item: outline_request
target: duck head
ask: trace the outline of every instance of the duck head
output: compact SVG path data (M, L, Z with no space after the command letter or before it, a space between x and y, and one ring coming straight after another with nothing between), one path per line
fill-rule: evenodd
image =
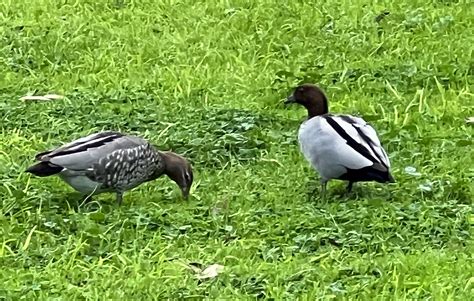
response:
M164 173L180 187L184 199L187 199L193 182L193 174L191 164L183 157L179 155L172 152L163 152L162 155L164 159L165 163L165 169Z
M299 104L303 106L307 109L308 113L308 119L318 115L322 115L328 113L328 102L326 97L322 89L315 85L311 84L304 84L295 88L294 92L285 100L284 104L290 104L294 103Z

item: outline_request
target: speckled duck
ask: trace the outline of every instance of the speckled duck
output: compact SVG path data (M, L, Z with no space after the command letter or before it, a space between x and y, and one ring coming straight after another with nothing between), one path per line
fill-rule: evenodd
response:
M172 152L163 152L158 150L147 141L141 138L111 131L97 133L75 140L56 149L37 154L35 159L41 162L29 167L26 171L40 177L57 175L76 190L85 195L93 195L106 192L115 192L118 205L122 202L123 193L145 182L154 180L164 174L177 183L181 190L184 198L188 197L193 180L193 175L191 166L185 158Z

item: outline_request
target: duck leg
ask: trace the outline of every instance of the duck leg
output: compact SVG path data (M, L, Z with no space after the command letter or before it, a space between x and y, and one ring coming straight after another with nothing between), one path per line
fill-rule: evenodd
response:
M347 193L350 193L352 190L353 186L353 182L351 181L349 181L347 188Z
M321 199L324 200L325 200L326 196L327 184L328 181L323 179L321 181Z
M123 192L117 192L116 195L116 199L118 206L121 206L123 198Z

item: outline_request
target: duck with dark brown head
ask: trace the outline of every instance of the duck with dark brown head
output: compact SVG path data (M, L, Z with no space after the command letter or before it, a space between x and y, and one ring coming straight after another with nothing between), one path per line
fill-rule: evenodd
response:
M298 139L301 151L306 159L321 175L321 193L323 197L326 190L327 182L332 179L349 181L347 189L350 193L354 182L373 181L383 183L395 181L390 173L390 161L382 146L375 130L361 118L348 115L333 115L328 113L328 101L326 95L318 86L311 84L304 84L297 87L287 99L284 104L296 103L305 107L309 117L301 124L298 134Z
M161 151L142 138L112 131L106 131L96 133L77 139L58 148L37 154L35 159L40 161L25 171L41 177L57 175L76 190L89 197L93 195L108 192L116 192L117 204L121 204L124 192L134 188L146 182L154 180L165 174L177 184L181 190L184 198L188 198L193 180L192 166L184 157L174 153Z

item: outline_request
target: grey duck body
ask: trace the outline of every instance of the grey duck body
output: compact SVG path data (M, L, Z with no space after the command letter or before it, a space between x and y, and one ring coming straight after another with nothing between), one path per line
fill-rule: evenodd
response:
M165 163L164 154L157 150L148 142L141 138L127 135L117 132L108 131L94 134L76 140L54 150L41 153L35 157L40 163L30 167L27 171L39 176L47 176L56 174L76 190L87 195L92 195L107 192L117 192L117 202L121 203L123 193L145 182L153 180L161 176L165 171Z

